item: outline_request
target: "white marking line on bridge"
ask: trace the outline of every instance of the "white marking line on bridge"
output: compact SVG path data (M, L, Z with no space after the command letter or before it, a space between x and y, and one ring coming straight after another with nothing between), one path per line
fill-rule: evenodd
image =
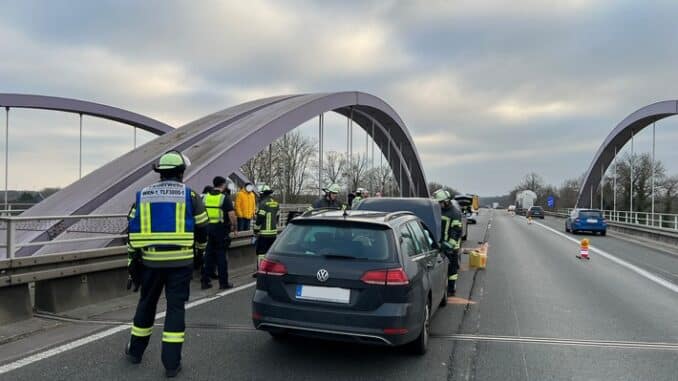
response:
M631 349L646 349L661 350L678 351L678 343L656 342L617 341L605 340L586 340L539 337L503 336L482 335L460 334L453 334L449 335L431 335L431 338L464 341L475 341L529 343L539 344L556 345L596 347Z
M65 352L107 337L129 329L132 323L120 325L73 341L26 357L1 366L0 367L0 375L23 367L42 360ZM254 286L257 282L253 282L228 290L218 293L213 296L200 299L190 302L185 305L185 309L189 309L201 305ZM165 315L165 311L155 314L155 319L163 318Z
M594 251L600 256L618 264L619 265L626 268L651 281L673 292L678 293L678 285L647 271L596 247L590 245L590 250ZM581 244L578 240L552 228L538 222L533 222L537 225L577 244Z

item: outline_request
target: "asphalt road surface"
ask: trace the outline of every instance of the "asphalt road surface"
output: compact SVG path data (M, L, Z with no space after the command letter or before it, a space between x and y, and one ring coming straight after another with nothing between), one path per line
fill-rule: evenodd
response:
M187 331L181 379L208 380L575 380L678 380L678 293L669 286L677 282L678 256L611 237L591 237L593 247L625 261L627 267L591 251L592 261L577 260L578 244L544 227L551 226L562 233L562 220L547 220L528 225L524 218L483 210L478 225L471 226L468 246L477 245L490 222L488 269L479 271L465 268L461 275L459 296L434 316L429 353L423 356L413 356L400 349L356 345L305 339L273 340L268 334L253 330L250 316L251 278L240 278L241 289L191 307L187 312ZM129 365L121 354L130 329L112 324L101 328L120 332L83 337L81 345L71 349L57 346L50 352L37 352L23 361L0 364L0 380L152 380L164 377L159 352L161 327L157 327L141 365ZM662 283L646 273L667 281Z

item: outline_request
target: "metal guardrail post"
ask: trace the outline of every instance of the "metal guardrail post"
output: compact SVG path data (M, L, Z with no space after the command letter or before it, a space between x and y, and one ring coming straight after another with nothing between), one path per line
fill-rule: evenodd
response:
M674 216L674 230L678 230L678 215L676 216Z
M15 227L14 222L12 218L8 218L6 221L6 243L7 259L14 259L15 251Z

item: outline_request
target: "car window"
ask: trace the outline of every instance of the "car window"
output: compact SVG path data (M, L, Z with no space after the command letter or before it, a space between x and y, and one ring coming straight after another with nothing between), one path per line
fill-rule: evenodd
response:
M400 228L400 245L402 253L410 257L417 255L416 247L415 245L413 236L410 230L407 226L407 224L403 224Z
M602 219L602 215L600 211L581 211L580 213L580 217L583 218L591 218Z
M415 242L416 243L420 253L431 251L431 247L426 235L421 225L418 221L413 221L407 224L412 231L414 236Z
M392 235L389 228L380 225L350 222L350 223L316 222L310 223L297 222L289 224L282 235L277 239L272 247L271 251L281 255L323 256L328 255L340 255L357 259L384 260L392 258Z

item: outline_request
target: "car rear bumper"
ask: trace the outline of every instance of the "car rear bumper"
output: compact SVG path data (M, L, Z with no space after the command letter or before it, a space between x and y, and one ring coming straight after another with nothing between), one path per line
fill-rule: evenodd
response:
M373 311L339 310L311 304L282 303L274 300L264 290L256 290L253 302L253 323L256 329L277 332L284 331L291 334L340 341L356 342L379 345L398 346L412 341L419 335L420 323L415 321L410 315L411 305L407 303L403 304L385 304ZM404 328L408 331L403 334L384 334L384 328Z
M574 230L581 231L602 232L607 230L607 226L603 226L579 225L572 225L572 229Z

